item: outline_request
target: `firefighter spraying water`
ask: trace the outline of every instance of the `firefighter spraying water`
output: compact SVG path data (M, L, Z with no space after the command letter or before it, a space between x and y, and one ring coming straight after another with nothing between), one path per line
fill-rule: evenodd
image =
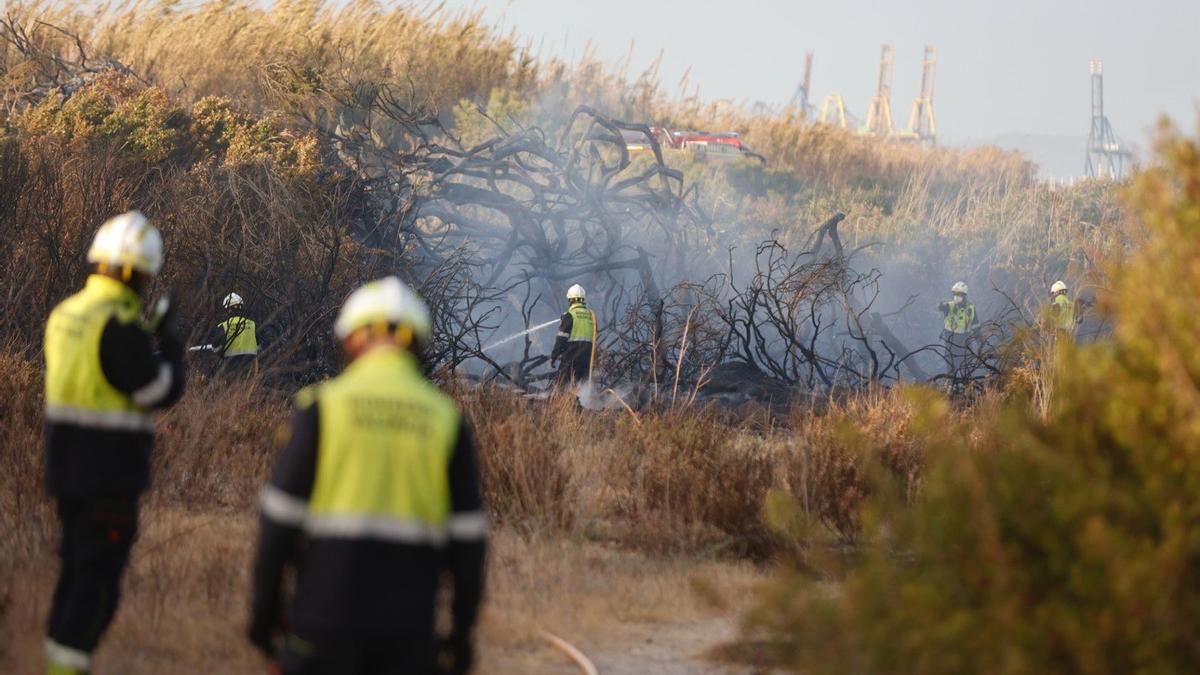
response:
M595 341L598 329L595 314L586 304L586 293L581 285L575 284L566 292L569 308L560 318L560 326L551 356L551 365L556 366L561 363L557 372L556 383L561 386L568 386L578 382L590 382L594 363Z

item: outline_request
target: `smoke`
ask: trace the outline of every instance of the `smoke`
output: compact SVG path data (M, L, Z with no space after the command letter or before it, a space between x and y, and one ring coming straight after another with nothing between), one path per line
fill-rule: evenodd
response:
M1003 160L994 169L968 153L865 145L861 139L815 134L825 142L841 143L854 152L832 178L800 174L794 151L791 166L769 167L754 161L708 162L663 148L631 158L620 130L667 123L655 95L643 91L635 103L596 92L627 91L629 84L600 89L568 77L561 88L532 101L495 91L482 108L459 106L454 115L462 152L447 152L439 139L427 146L426 178L408 181L397 202L416 205L399 216L411 219L410 233L435 259L450 247L465 254L478 293L448 310L471 313L482 330L475 368L507 370L549 350L551 344L526 326L550 326L563 308L565 286L581 283L599 320L604 377L665 379L674 364L686 360L685 381L722 360L744 360L786 381L833 387L832 377L895 378L896 362L916 352L913 363L934 371L941 318L935 307L955 280L966 280L983 320L1022 315L1039 302L1037 275L1052 277L1068 265L1072 241L1052 194L1031 183L1026 164ZM813 230L836 210L849 213L837 251L820 252ZM763 118L752 121L767 127L800 123ZM684 350L683 332L695 330L691 349ZM737 343L741 334L753 334L754 344Z
M632 386L627 385L611 389L607 388L601 389L587 382L576 385L574 392L582 408L593 411L622 409L622 400L627 399L629 394L632 390Z

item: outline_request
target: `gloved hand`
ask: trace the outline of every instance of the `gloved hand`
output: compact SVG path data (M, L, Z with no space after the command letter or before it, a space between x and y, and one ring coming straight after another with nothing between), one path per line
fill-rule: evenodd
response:
M469 672L473 664L473 648L470 634L454 631L449 637L443 638L439 641L437 653L437 672L441 675L464 675Z
M556 356L552 356L550 360L550 364L552 368L557 368L559 359L560 358Z

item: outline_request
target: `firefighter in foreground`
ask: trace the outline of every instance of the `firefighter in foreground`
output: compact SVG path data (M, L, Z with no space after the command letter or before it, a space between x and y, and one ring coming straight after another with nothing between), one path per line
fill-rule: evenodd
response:
M98 230L86 256L92 270L83 289L60 303L50 314L45 331L45 429L47 486L56 503L61 526L60 559L61 567L51 606L46 644L47 674L87 673L93 651L116 612L121 579L137 530L139 496L147 489L154 428L152 410L169 406L179 398L184 387L183 345L170 329L165 305L153 326L143 323L141 293L162 267L162 235L140 212L132 211L108 220Z
M238 293L232 292L224 298L222 305L226 313L226 318L213 329L209 342L210 348L223 358L223 370L229 372L246 372L253 366L259 350L259 343L256 323L246 316L244 300Z
M589 379L593 356L597 326L594 312L586 306L586 295L583 287L576 283L567 291L568 310L562 314L559 329L551 355L551 367L562 365L558 367L556 382L561 385L570 385L578 381L585 381Z
M1052 326L1063 333L1073 334L1077 324L1075 306L1068 296L1068 289L1065 283L1059 279L1050 287L1050 301L1049 314Z
M276 662L283 673L466 673L472 663L472 632L482 592L485 526L472 432L454 402L421 374L420 348L430 335L430 316L422 300L394 276L362 286L347 298L334 327L350 362L341 376L298 393L289 433L261 499L261 532L254 569L250 641ZM440 640L435 633L435 611L439 581L446 571L453 580L452 630ZM284 608L281 583L287 567L297 569L294 602Z
M968 287L964 281L958 281L951 287L953 298L939 304L938 309L943 313L943 329L941 337L947 348L948 372L953 390L960 389L969 376L970 338L977 328L978 320L975 306L967 299Z

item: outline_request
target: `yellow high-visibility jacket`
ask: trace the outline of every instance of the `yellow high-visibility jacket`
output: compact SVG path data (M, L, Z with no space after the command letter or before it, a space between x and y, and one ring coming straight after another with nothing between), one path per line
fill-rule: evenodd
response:
M257 355L259 347L256 332L256 325L254 321L248 318L235 316L225 320L219 324L225 340L224 357Z
M958 302L951 300L946 303L944 322L944 330L956 334L964 334L969 332L976 322L976 310L974 305L968 301Z
M1054 324L1056 328L1066 331L1074 331L1076 322L1074 303L1063 293L1055 296L1052 300L1052 309Z
M465 605L476 606L482 582L482 555L486 526L479 489L474 446L457 405L422 374L413 354L384 346L357 358L340 376L298 393L290 437L260 501L264 522L255 582L255 607L270 608L280 602L285 549L300 557L294 605L290 614L290 627L315 633L326 631L430 631L440 573L449 565L455 579L455 594L470 599ZM309 542L301 554L286 545L288 531L301 532Z

